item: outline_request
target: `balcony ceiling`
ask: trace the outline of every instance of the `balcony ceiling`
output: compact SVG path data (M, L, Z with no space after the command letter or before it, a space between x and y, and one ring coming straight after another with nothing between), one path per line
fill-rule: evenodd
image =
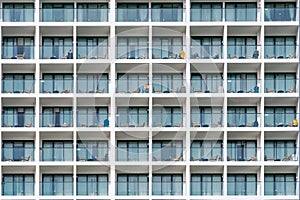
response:
M90 107L99 106L110 106L110 98L108 97L100 97L102 98L90 97L84 98L86 96L83 96L83 98L79 98L77 100L77 106L86 106Z
M181 63L175 63L173 64L153 64L153 73L170 73L168 74L177 73L183 73L185 70L185 65L187 64Z
M59 166L59 163L55 163L55 166L42 166L40 167L40 171L41 173L50 174L58 174L69 173L73 173L73 166Z
M116 106L141 106L145 107L143 106L149 107L149 101L148 97L143 97L145 98L141 97L142 98L136 97L121 97L119 98L120 97L116 98Z
M79 63L81 64L77 64L77 74L84 73L95 73L99 74L100 73L109 73L109 64L107 63Z
M191 73L217 73L222 74L224 69L224 65L220 63L215 63L212 61L209 63L204 63L200 64L199 62L199 64L197 63L191 64Z
M152 136L153 136L153 140L183 140L183 139L185 136L185 132L183 131L162 131L164 132L156 131L158 132L153 131Z
M201 173L207 174L218 173L223 174L223 166L215 166L203 167L195 166L191 166L190 169L191 173L199 173L203 174Z
M205 97L191 98L191 106L223 106L224 100L225 99L221 96L219 97Z
M26 97L19 98L13 97L15 98L2 98L2 105L5 106L19 106L17 107L24 106L33 106L34 108L35 104L35 98L29 98L31 97L24 98Z
M240 140L241 138L246 140L258 140L256 139L260 137L260 132L256 131L244 131L240 132L228 132L228 140Z
M30 36L34 37L35 33L35 27L31 26L21 27L22 32L20 32L20 27L2 27L2 36L10 36L8 37L16 36L20 36L24 37L26 36Z
M77 132L77 140L109 140L110 137L109 136L110 132L105 132L99 131L95 132L91 132L79 131L81 132Z
M71 64L42 64L41 67L41 72L56 73L73 73L73 65Z
M24 73L35 73L35 66L36 68L35 64L4 64L3 63L2 68L3 73L21 73L19 72Z
M283 64L279 63L266 63L265 66L265 72L270 72L275 73L273 72L278 72L282 73L282 68ZM296 63L284 63L284 72L294 72L296 73L298 68L298 64Z
M292 140L296 140L297 138L297 134L299 134L295 131L279 131L273 130L275 131L265 131L265 140L290 140L288 139Z
M73 27L71 26L63 26L59 27L55 26L42 26L44 27L40 27L40 32L42 37L51 36L56 37L63 36L67 36L69 37L73 35Z
M265 106L282 106L284 101L284 106L296 106L298 105L297 101L298 103L298 98L296 97L286 97L279 95L280 96L272 97L265 97Z
M153 98L153 107L160 106L166 106L164 107L173 106L183 106L185 103L185 98L180 98L176 97L174 98L170 98L164 97L160 98L156 97L158 98Z
M139 165L135 162L134 162L130 164L130 161L128 165L116 166L116 171L117 175L119 173L125 174L123 173L143 173L147 174L149 171L149 165Z
M186 27L184 26L167 26L167 23L165 26L155 27L154 25L153 29L153 33L152 31L153 37L160 36L181 36L185 35L186 29Z
M241 24L238 24L238 26L232 26L228 27L228 36L256 36L260 34L260 27L258 26L250 26L244 25L246 26L241 26Z
M241 64L239 63L231 63L229 64L228 65L228 73L235 72L240 72L238 73L245 72L256 72L260 70L261 63L245 63Z
M2 139L5 140L26 140L30 139L31 140L35 140L35 132L2 132Z
M265 31L264 35L267 36L295 36L297 35L298 27L299 26L283 26L279 24L281 26L265 26Z
M223 36L224 28L223 26L217 26L213 25L213 26L208 25L206 26L200 26L202 27L196 26L191 26L190 30L191 34L191 37L196 36Z
M246 97L245 98L237 97L236 98L232 97L230 98L228 98L228 106L246 106L244 107L249 106L255 106L260 103L260 97L254 97L250 98Z
M149 64L130 63L125 63L121 64L116 64L116 72L119 73L124 73L128 74L133 73L147 73L148 75L149 71Z
M35 166L25 166L27 167L21 166L3 166L2 169L2 174L20 174L21 171L23 175L24 174L29 173L34 174L35 172Z
M237 166L228 166L228 173L234 174L239 173L255 173L259 171L260 170L260 166L245 166L241 167Z
M269 166L265 166L265 173L269 173L267 174L274 173L297 173L298 171L298 170L297 166L287 166L282 163L285 166L283 167ZM277 163L275 164L279 164L281 163L280 161ZM299 162L297 161L296 161L297 163ZM290 162L292 162L291 160Z
M121 36L147 36L148 38L149 32L149 28L147 27L140 27L142 26L136 27L131 26L125 25L127 26L116 27L116 37ZM134 24L133 22L132 25Z
M67 98L65 97L59 98L55 95L51 95L55 98L44 97L46 98L41 97L40 100L40 105L45 106L55 107L62 106L72 107L73 103L73 99L71 98Z
M146 131L140 131L139 130L138 135L136 131L121 131L123 130L116 132L116 140L148 140L149 138L149 133ZM122 127L121 128L122 130Z
M106 27L100 26L92 26L94 27L88 26L81 26L77 28L77 35L78 37L83 36L99 36L97 37L101 36L108 37L110 32L110 31L109 27L105 26Z
M159 165L153 166L152 172L154 173L152 174L159 173L185 173L185 167L187 166L183 165L180 165L176 166L173 164L178 164L178 162L170 161L165 161L167 162L163 162L162 161L163 165Z
M101 165L97 165L97 167L93 166L77 166L77 173L80 174L96 174L109 173L110 171L109 167L107 166Z
M40 134L40 138L43 140L73 140L73 132L41 132Z
M222 131L200 131L202 132L198 131L200 132L191 132L191 137L190 135L191 141L196 140L223 140L224 134L224 132Z

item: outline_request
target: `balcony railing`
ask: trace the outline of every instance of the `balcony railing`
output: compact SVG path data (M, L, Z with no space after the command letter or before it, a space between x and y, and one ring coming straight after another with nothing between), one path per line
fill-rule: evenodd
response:
M227 195L234 196L246 196L250 195L252 196L257 195L257 185L261 183L260 182L254 181L228 181L227 184Z
M298 195L299 191L298 193L299 184L298 181L277 181L279 180L273 181L266 181L265 179L264 184L264 195L269 196L269 195L276 196L285 196Z
M108 22L108 19L109 9L105 8L77 8L77 21L80 22Z
M221 45L191 45L191 54L190 58L193 59L222 59L223 57L223 46Z
M158 45L153 45L152 50L152 59L183 59L185 58L185 54L183 51L184 48L186 48L182 45L162 45L156 46Z
M221 113L197 113L192 111L191 116L191 127L221 127L222 125L222 118L223 114Z
M258 147L240 147L242 148L236 147L237 148L231 147L227 147L227 161L258 161L260 160L260 156L258 156L260 151L260 148Z
M221 76L220 74L220 78L212 79L191 79L191 93L223 93L223 79L222 81Z
M298 161L298 155L296 152L297 147L285 147L281 148L279 147L275 148L271 147L265 147L264 149L265 153L264 160L267 161Z
M183 188L184 182L182 181L153 181L152 184L152 195L169 196L183 195Z
M2 161L34 161L34 147L2 147Z
M13 114L5 113L3 114L2 115L2 127L33 127L35 126L34 122L35 116L35 114L31 113L19 113Z
M256 85L261 81L258 79L228 79L227 82L227 93L259 93L259 87Z
M256 45L227 45L227 58L230 59L259 59L260 57L259 50L257 49L260 49L260 46Z
M159 114L153 113L152 119L153 121L152 126L155 127L183 127L183 113L172 113L174 114L169 113L165 113Z
M73 195L73 182L71 181L63 181L65 182L60 181L57 181L53 182L42 182L40 186L41 190L40 191L40 195L47 196L60 196Z
M33 22L34 20L34 15L35 9L33 8L4 8L2 9L3 13L3 22Z
M265 120L265 127L298 127L298 122L296 122L294 121L298 115L297 113L266 113L264 114Z
M221 196L223 193L223 182L221 181L191 181L191 195L204 196L213 196L217 195Z
M153 78L153 93L186 93L186 88L185 86L187 81L181 78L173 78L169 79L165 78L160 79Z
M279 78L274 79L266 78L265 81L265 93L296 93L296 82L299 80L297 79L277 79Z
M298 45L266 45L265 43L264 48L264 58L267 59L293 59L297 58L296 55L296 50L298 47Z
M257 8L236 8L230 9L232 8L226 8L225 11L226 17L225 15L225 20L228 22L232 21L235 22L241 21L244 22L252 22L257 21Z
M34 59L34 46L32 45L3 45L2 48L2 59Z
M221 147L215 147L209 148L203 147L199 148L195 147L191 147L191 161L222 161L223 159L223 148Z
M83 114L79 112L77 115L77 127L106 127L110 126L104 121L107 120L109 118L109 114L107 112L106 114L104 113L85 114Z
M116 195L129 196L135 196L144 195L148 195L148 182L144 181L140 181L136 182L137 181L129 181L124 182L122 181L118 181L116 184Z
M77 59L108 59L108 46L105 44L98 44L100 45L96 45L82 46L83 45L77 46Z
M43 22L73 22L74 20L74 9L72 8L44 8L40 9L40 21Z
M40 81L40 93L56 93L54 94L61 93L72 93L73 89L73 79L43 79L41 80Z
M33 196L34 194L34 182L30 181L21 181L19 182L3 182L2 185L2 195L5 196Z
M144 147L133 148L135 147L118 147L117 150L117 161L148 161L148 148L146 147L142 148Z
M82 196L107 196L108 194L108 184L110 184L106 181L97 181L91 180L93 181L77 181L77 195Z
M152 153L152 161L182 161L184 160L183 155L183 148L181 147L169 147L167 146L162 148L154 147L153 146Z
M41 149L41 161L73 161L73 147L44 147L42 148Z
M147 8L117 8L116 11L116 21L119 22L148 22L149 20L149 9Z
M116 47L117 51L116 54L117 59L148 59L148 49L149 49L148 45L130 45L132 44L126 45L122 45L118 44Z
M265 8L264 12L265 14L264 20L267 21L286 21L297 21L298 19L298 12L299 8Z
M34 88L35 80L33 79L19 79L21 80L13 79L2 79L2 93L34 93Z
M42 115L41 113L40 127L71 127L73 126L72 121L72 114L49 114L43 113Z
M227 113L227 120L228 122L227 126L230 127L260 127L261 124L257 120L260 115L259 113Z
M44 45L40 46L40 59L73 59L73 46L71 45Z
M117 87L116 90L117 93L149 93L149 80L145 78L138 78L136 79L130 78L130 80L126 79L119 78L121 79L117 79L116 82Z
M119 114L116 114L117 123L116 126L119 127L147 127L148 125L148 117L149 119L148 113L142 114L123 113L122 113L117 113Z
M89 147L85 148L77 148L77 161L107 161L109 160L108 153L108 148L106 147L97 147L97 152L93 152L95 151L91 148L87 148Z
M152 8L151 10L152 22L182 22L183 20L183 9L181 8Z
M223 10L220 6L220 8L212 8L208 9L204 8L191 8L190 13L191 18L190 21L193 22L221 22L222 20L222 16Z

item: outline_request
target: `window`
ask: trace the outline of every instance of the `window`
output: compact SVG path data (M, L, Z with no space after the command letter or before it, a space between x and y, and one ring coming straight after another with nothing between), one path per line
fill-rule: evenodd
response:
M118 141L117 144L117 150L118 148L117 155L117 160L120 161L148 161L148 141Z
M108 195L108 176L106 175L79 175L81 174L77 175L77 195Z
M182 161L183 159L183 145L182 141L153 141L152 151L152 160L155 161Z
M117 125L120 127L142 127L147 126L148 122L148 108L146 107L118 107L117 110Z
M42 6L42 21L45 22L70 22L74 21L74 5L71 3L43 3Z
M117 92L121 92L140 93L149 93L149 88L145 87L147 88L143 87L146 85L147 87L149 83L148 77L148 74L130 74L126 73L126 74L119 73L117 76Z
M117 58L120 59L144 59L148 58L148 38L144 37L118 37L117 40Z
M206 74L192 73L191 76L191 88L192 92L196 92L213 93L218 93L223 92L223 75L221 74Z
M227 48L227 52L229 60L230 59L237 58L242 59L246 59L257 58L257 56L254 56L256 51L257 51L257 41L256 37L228 37Z
M3 3L3 21L6 22L33 22L34 20L34 4L32 3Z
M73 59L73 55L72 51L73 47L72 42L73 42L71 37L55 38L57 37L44 37L42 43L42 59L49 59L47 58L54 59L59 59L57 58L66 59Z
M108 108L106 107L78 107L77 112L77 118L78 122L77 126L80 127L87 127L85 126L92 127L103 127L104 125L104 120L108 119Z
M294 174L265 174L265 179L264 186L265 190L264 194L267 195L296 195L296 175Z
M8 195L9 196L26 196L30 195L33 196L34 194L34 175L28 174L29 175L24 175L14 174L16 175L10 174L3 174L2 195L4 196Z
M108 74L77 74L77 92L80 93L108 93Z
M34 108L32 107L3 107L2 114L2 127L32 127L34 122Z
M42 176L42 195L73 195L73 176L71 175L63 175L65 174L55 175L45 174L43 175Z
M182 108L180 107L154 107L153 110L153 126L156 127L181 127L183 126L182 121L183 123L183 115Z
M2 148L2 161L33 161L34 159L34 145L33 141L3 141Z
M43 74L43 79L41 82L41 92L44 93L70 93L73 89L73 74L69 74L65 73L66 74Z
M257 14L256 3L226 3L226 21L257 21Z
M42 153L42 160L45 161L72 161L73 159L73 142L71 141L43 141L42 148L43 149Z
M194 127L220 127L222 123L222 107L191 107L191 126Z
M256 141L252 141L250 140L248 141L228 141L227 148L227 160L230 161L257 161L257 148Z
M2 47L3 51L2 58L7 59L33 59L34 57L34 38L32 37L3 37Z
M173 58L171 59L180 58L180 53L183 49L183 45L182 38L180 37L153 37L153 53L152 58L155 59L166 59Z
M194 59L210 59L208 58L218 59L222 58L222 38L220 37L192 37L191 40L191 58Z
M291 161L295 161L298 159L296 153L296 143L295 141L287 140L280 140L276 141L266 140L265 143L265 150L264 148L265 154L265 158L264 156L265 161Z
M105 3L78 3L77 6L77 21L80 22L107 22L108 20L108 5Z
M240 74L241 73L237 74L231 73L227 75L228 77L227 92L247 93L248 92L253 93L253 92L257 93L259 88L257 88L257 75L256 73Z
M78 37L77 40L77 59L104 59L108 58L108 38L106 37Z
M229 128L230 127L258 127L256 107L228 107L227 119Z
M265 3L265 11L264 9L265 15L265 21L295 21L296 19L296 9L297 11L296 5L294 2L290 2L286 3L281 2L279 3Z
M217 175L203 174L192 174L191 177L191 195L209 195L207 196L216 195L220 195L220 197L223 193L222 182L222 175L216 174Z
M159 175L154 174L152 178L152 195L183 195L183 178L181 174L165 175Z
M175 93L180 93L185 92L185 90L183 82L183 74L153 74L153 89L154 93L161 93L159 92L168 93L172 92Z
M206 140L202 141L193 141L191 145L191 161L221 161L222 159L223 152L222 151L222 141L214 140Z
M148 195L148 175L141 174L137 175L118 174L117 177L117 182L116 195L124 195L128 196L137 195Z
M222 21L222 4L220 3L191 3L191 20L192 22L199 21L203 21L207 22L212 21Z
M77 160L80 161L108 161L108 142L106 141L78 141L77 148Z
M148 21L148 4L144 3L118 3L117 6L117 21L120 22L136 22L136 21L140 22L144 22Z
M265 37L265 58L274 58L281 59L292 58L296 58L296 37L291 36L287 36L285 37Z
M296 108L294 107L265 107L265 126L268 127L292 127L293 121L295 118L296 120Z
M265 76L265 92L267 93L271 93L275 92L280 93L285 93L285 92L289 93L296 92L296 74L294 73L266 73Z
M72 108L70 107L64 107L66 108L60 107L43 107L42 110L42 114L43 118L42 123L42 127L71 127L72 125Z
M34 74L5 74L5 73L3 74L2 91L5 93L33 93L34 89Z
M178 3L153 3L152 6L152 21L155 22L178 22L183 21L183 13L182 4Z
M257 195L257 178L255 174L239 175L229 174L227 178L227 195L236 195L234 196L241 195Z

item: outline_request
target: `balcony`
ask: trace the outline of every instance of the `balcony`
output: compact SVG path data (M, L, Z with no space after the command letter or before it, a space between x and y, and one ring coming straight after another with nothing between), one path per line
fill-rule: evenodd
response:
M257 119L261 116L260 115L259 113L227 113L227 120L228 122L227 126L230 127L260 127L260 124L259 124Z
M51 93L55 94L62 93L72 93L73 91L73 78L69 78L67 77L63 79L56 78L54 79L44 79L40 80L40 93L45 93L49 94Z
M116 51L117 56L116 54L117 59L148 59L148 51L149 49L148 44L134 45L131 44L125 45L118 44L116 47L117 53ZM147 41L143 42L146 43L146 42Z
M121 196L133 196L148 195L148 181L118 181L116 184L116 195Z
M107 147L99 147L98 145L97 150L96 150L92 148L86 147L87 148L81 147L77 147L77 161L108 161L109 159L108 155L108 151L109 151Z
M23 113L19 112L21 113L14 113L16 114L10 113L3 113L2 116L2 127L33 127L35 126L34 121L35 123L35 114L31 113ZM21 107L20 109L22 109Z
M34 161L34 147L2 147L2 161Z
M297 79L291 78L281 79L275 78L277 79L270 78L266 78L265 81L265 93L296 93L296 82L299 80Z
M2 184L2 195L5 196L34 196L34 184L33 175L32 177L32 181L15 181L11 180L9 181L5 181L6 177L4 174L4 181Z
M146 113L135 114L133 113L120 113L116 114L117 123L116 126L119 127L148 127L148 118L149 118L146 108L145 111Z
M34 8L5 8L5 4L4 3L4 8L2 9L3 15L3 22L34 22L34 14L35 10ZM27 7L32 7L30 6L29 6ZM32 6L33 7L33 3Z
M107 119L108 121L109 115L108 113L99 113L89 114L85 114L81 112L79 112L77 116L78 116L77 121L77 127L109 127L109 120L107 124Z
M34 93L34 88L35 80L33 79L13 79L5 78L5 76L3 77L6 79L2 79L2 93L16 93L14 94L23 93Z
M267 113L267 111L264 115L265 119L265 127L298 127L298 120L296 120L296 117L299 115L296 113Z
M148 78L141 77L139 78L133 78L129 77L127 80L127 77L122 78L122 77L116 80L117 89L116 90L117 93L149 93L149 82ZM146 74L145 76L147 76Z
M175 76L179 76L179 74L172 77L172 75L171 74L169 78L167 73L166 75L163 75L155 77L155 75L154 74L153 81L153 93L186 93L186 88L185 86L187 81L181 78L173 77Z
M267 161L298 161L298 155L296 152L296 147L275 147L277 148L271 147L265 147L265 153L264 160Z
M182 45L153 45L152 50L152 59L183 59L185 58L185 54L183 50L184 48L184 46Z
M136 147L138 148L132 147L117 147L117 161L148 161L148 147Z
M223 79L222 81L221 77L220 73L219 75L215 75L221 78L214 78L205 79L201 79L200 76L196 78L190 80L191 82L191 93L223 93Z
M230 59L258 59L260 58L259 51L260 46L256 45L227 45L227 58Z
M45 196L62 196L73 195L73 181L54 181L49 182L43 181L40 186L41 190L40 191L40 195ZM63 179L63 178L64 177L60 178Z
M44 113L40 115L41 119L40 122L40 127L61 127L65 128L67 127L71 127L73 126L72 121L73 115L71 114L52 114Z
M153 122L152 126L155 127L183 127L183 113L162 113L160 114L153 112L153 114L152 118Z
M257 185L260 185L260 182L247 180L248 181L227 181L227 195L230 196L256 196L257 194Z
M219 112L220 113L212 113L196 112L192 110L191 115L191 127L221 127L222 125L222 118L223 114Z
M41 150L41 161L73 161L73 147L59 147L55 146L57 147L42 147Z
M32 45L6 45L6 44L2 46L2 59L34 59L34 46Z
M201 45L203 46L197 45L191 45L191 59L222 59L223 57L223 46L221 45Z
M260 79L228 79L227 82L227 93L259 93L259 87L257 86L260 81Z
M157 147L155 144L152 149L152 161L182 161L184 160L183 155L183 148L181 147L167 146L161 147Z
M223 193L223 182L218 180L216 180L206 181L202 179L202 181L198 180L192 180L190 184L191 184L191 190L190 194L194 196L221 196Z
M78 180L77 183L77 195L80 196L107 196L108 194L108 184L109 184L107 180L99 180L99 176L97 181L96 177L95 179L91 179L87 181L83 180ZM79 176L78 178L80 178Z
M267 59L293 59L297 58L296 55L296 50L298 47L298 45L266 45L265 43L264 50L265 55L264 58Z
M43 8L41 9L40 10L40 21L43 22L74 22L74 9L72 8Z
M248 147L242 146L244 147L227 147L227 161L259 161L260 159L259 155L260 149L259 147Z
M190 152L191 150L191 156L190 160L193 161L222 161L223 159L223 148L221 147L214 147L214 146L210 148L206 147L191 147Z
M77 8L77 22L108 22L109 9L105 8Z
M44 45L40 46L40 59L73 59L73 50L72 52L73 46L71 45Z
M226 22L253 22L257 21L257 13L258 9L254 7L247 7L241 8L243 7L239 7L235 8L226 8L225 11L226 16L225 17ZM229 3L228 5L230 5Z
M89 46L79 45L77 47L77 59L108 59L108 46L105 44L100 44L98 45L87 45Z
M222 20L222 16L223 10L220 4L220 7L214 8L191 8L190 10L191 14L190 12L191 19L189 20L192 22L221 22ZM192 53L191 55L193 55Z
M298 191L299 185L298 181L278 181L280 180L273 181L269 181L265 180L264 183L264 189L265 187L264 195L269 196L287 196L298 195Z
M184 182L182 181L157 181L153 180L152 183L152 195L155 196L170 196L183 195L183 188Z
M152 8L151 10L152 22L182 22L183 20L183 9L181 8Z
M264 21L268 22L272 22L274 21L279 22L277 21L285 22L298 21L297 15L299 8L291 7L289 8L265 8L264 13L265 11L265 14Z
M117 8L116 11L116 21L119 22L148 22L149 20L149 9L147 8Z

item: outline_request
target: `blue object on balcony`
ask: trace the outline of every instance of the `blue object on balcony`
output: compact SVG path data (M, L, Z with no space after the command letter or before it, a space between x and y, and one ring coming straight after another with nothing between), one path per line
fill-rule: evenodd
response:
M256 86L254 88L254 93L259 93L259 88L260 87Z
M258 121L256 121L253 123L253 127L258 127Z
M104 121L104 127L108 127L109 125L109 121L110 120L106 119Z

